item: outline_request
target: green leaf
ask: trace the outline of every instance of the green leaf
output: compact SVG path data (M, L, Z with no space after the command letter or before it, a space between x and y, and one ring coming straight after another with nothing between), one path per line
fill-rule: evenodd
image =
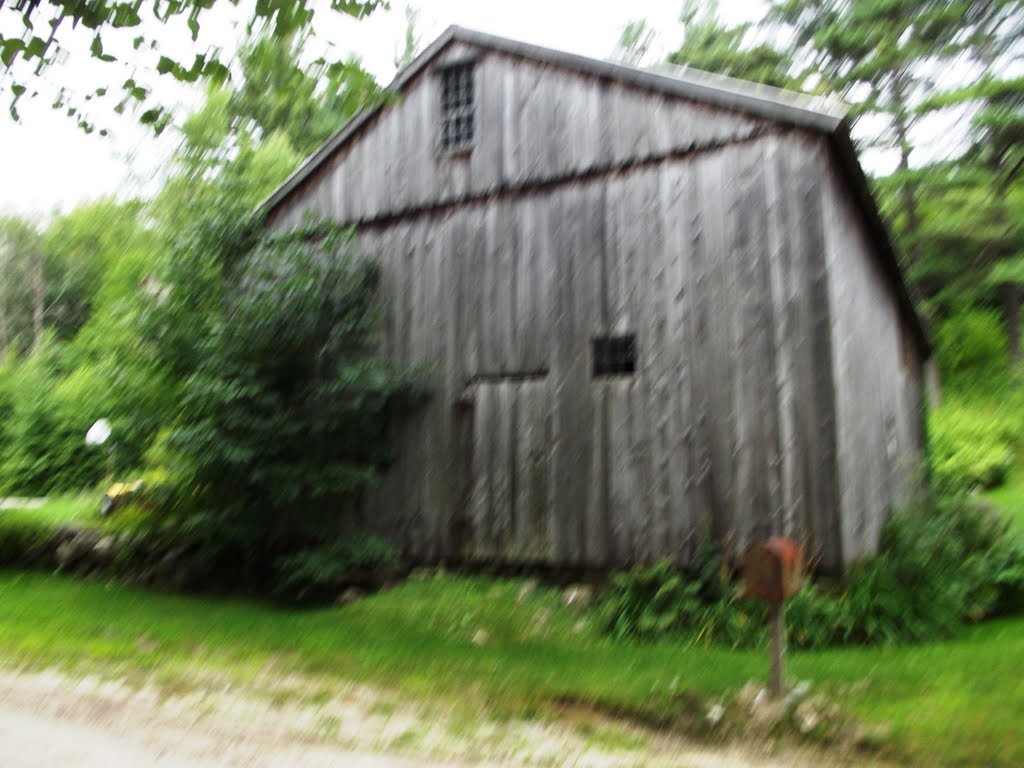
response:
M42 38L34 36L29 42L28 45L25 49L25 58L42 58L45 53L47 46L47 42Z
M215 59L211 59L204 64L202 75L207 78L217 85L221 85L229 79L230 73L227 67Z
M166 74L175 70L177 66L176 62L166 56L161 56L157 64L157 72L160 74Z
M19 38L4 39L0 47L0 61L2 61L5 67L10 67L15 57L26 48L24 41Z

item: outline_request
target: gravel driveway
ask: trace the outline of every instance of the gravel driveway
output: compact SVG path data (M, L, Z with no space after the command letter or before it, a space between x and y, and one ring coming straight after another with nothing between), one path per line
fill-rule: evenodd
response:
M442 710L436 705L413 705L363 685L329 689L316 679L281 676L271 670L244 685L226 678L208 678L190 685L174 684L170 691L147 682L70 676L57 671L28 672L5 668L0 660L0 766L7 768L79 767L84 768L136 768L147 766L210 768L262 768L271 766L373 768L500 766L573 766L577 768L611 768L615 766L681 766L691 768L774 768L824 765L832 761L820 754L753 750L746 746L714 746L695 744L670 734L655 734L615 722L592 722L584 727L561 721L492 721L484 714Z

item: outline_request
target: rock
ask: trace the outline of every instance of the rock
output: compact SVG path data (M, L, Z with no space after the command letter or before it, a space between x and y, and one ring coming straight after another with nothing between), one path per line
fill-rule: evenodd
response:
M784 706L786 710L790 710L794 708L807 698L811 691L811 683L808 681L800 681L788 691L784 699Z
M474 634L472 640L473 645L478 646L483 646L489 641L490 637L489 633L484 629L478 629Z
M579 635L583 633L586 629L587 625L584 619L580 619L572 626L571 633L574 635Z
M834 709L822 695L818 694L805 699L796 706L792 714L792 720L794 725L801 734L807 735L817 730L827 729L830 720L836 716Z
M761 688L754 697L749 710L750 714L749 724L752 730L763 733L771 729L784 718L785 712L782 699L773 699L766 688Z
M548 624L551 617L551 610L547 608L544 608L537 611L534 617L535 626L542 627Z
M754 681L748 681L742 688L737 695L736 700L737 705L745 711L750 712L759 694L763 689L763 686Z
M580 609L588 607L593 601L594 591L592 585L582 584L568 586L563 594L562 602L567 607L580 608Z
M55 555L57 563L62 568L74 567L81 562L91 559L95 547L100 540L100 536L92 531L65 526L58 530L52 541L56 542Z
M66 541L59 544L56 549L56 560L59 567L64 568L69 566L72 562L77 551L73 541Z
M522 583L517 594L517 603L523 603L531 596L535 593L538 587L538 583L536 579L531 579Z
M819 710L805 701L800 704L795 710L793 714L793 719L798 731L802 734L806 735L815 730L822 721L822 716Z
M725 716L725 708L720 704L714 704L708 711L706 718L709 725L712 729L718 726Z
M342 591L336 601L337 604L344 605L352 603L362 599L367 595L366 591L358 587L352 586Z
M891 725L884 723L882 724L869 725L861 724L856 727L853 734L853 742L856 747L863 750L878 750L884 747L891 737L892 731Z
M116 550L116 543L113 536L104 536L92 547L92 554L95 559L101 563L106 564L113 560Z

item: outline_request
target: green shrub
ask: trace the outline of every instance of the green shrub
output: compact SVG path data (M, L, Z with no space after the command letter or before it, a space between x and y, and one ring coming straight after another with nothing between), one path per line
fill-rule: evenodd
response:
M640 639L654 638L678 632L688 626L693 626L704 613L704 605L700 599L700 582L687 580L673 566L670 561L664 560L649 568L636 567L629 571L613 576L599 608L600 622L607 632L619 638L630 637Z
M910 510L893 515L883 527L878 553L853 565L838 584L830 587L809 583L787 603L787 625L791 644L801 648L818 648L831 645L894 644L922 641L952 635L961 624L1024 609L1024 545L1007 523L983 507L962 498L921 501ZM697 643L715 643L738 647L766 642L766 609L760 603L738 596L739 586L718 590L718 595L709 597L706 582L695 576L699 569L683 572L664 562L649 568L637 568L614 577L600 599L597 612L605 631L617 637L646 640L675 635Z
M963 381L995 376L1003 377L1008 368L1007 338L1000 312L975 309L961 312L948 318L938 325L935 336L940 368L946 379Z
M349 535L325 545L308 548L278 559L276 563L277 576L276 591L279 595L303 600L335 597L339 589L354 582L364 586L377 586L381 581L394 573L399 566L399 553L389 542L379 537L366 535Z
M63 396L62 382L67 377L62 368L61 350L48 334L33 351L16 365L13 360L2 384L7 390L1 408L6 412L0 426L0 493L30 495L38 495L93 486L104 476L106 463L106 452L84 444L85 434L91 424L104 414L91 409L96 397L70 400Z
M950 635L955 631L963 616L966 587L958 571L965 547L957 537L955 519L963 511L959 506L946 510L929 503L892 516L882 528L878 554L854 565L845 577L843 590L837 595L822 594L819 599L835 601L833 644L894 644Z
M929 420L929 457L934 485L940 493L951 494L970 491L976 488L993 488L1004 482L1012 465L1014 456L1013 446L1020 417L1011 418L999 408L975 404L968 404L959 399L951 398L931 412Z

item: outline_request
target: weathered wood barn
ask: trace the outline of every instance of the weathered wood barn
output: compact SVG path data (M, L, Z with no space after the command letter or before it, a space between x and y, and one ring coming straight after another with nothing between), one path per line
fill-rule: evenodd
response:
M651 73L452 27L396 77L387 102L356 117L307 161L263 205L270 227L298 223L307 210L357 225L361 247L381 262L387 307L382 350L398 360L436 362L432 400L402 435L398 458L367 507L366 521L422 560L480 560L599 568L672 557L684 563L702 540L713 539L739 554L752 537L783 532L803 539L822 568L835 569L875 547L885 514L905 499L922 451L922 371L929 349L850 140L843 112L818 100L695 72Z

